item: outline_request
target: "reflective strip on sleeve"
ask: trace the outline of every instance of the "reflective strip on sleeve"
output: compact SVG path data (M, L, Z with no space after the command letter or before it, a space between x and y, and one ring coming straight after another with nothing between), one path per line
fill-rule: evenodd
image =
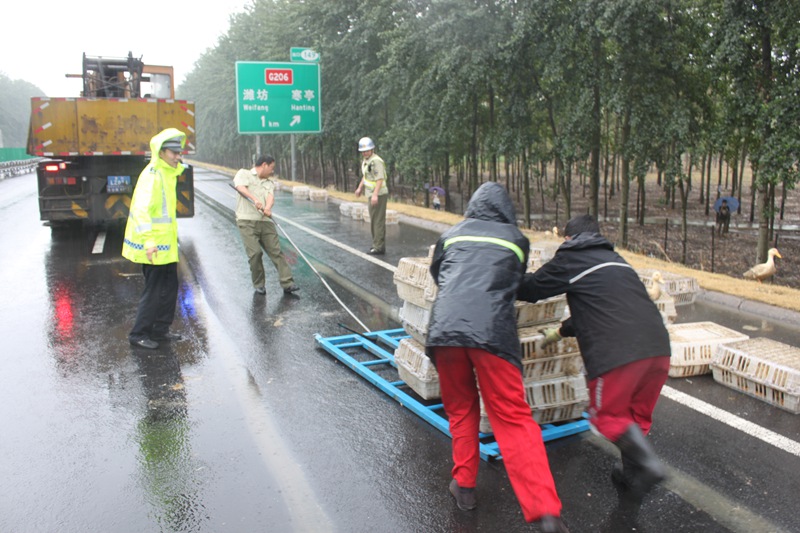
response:
M502 239L489 237L471 236L458 236L446 240L444 244L444 249L446 249L452 244L458 242L477 242L495 244L506 248L514 252L522 263L525 261L525 254L521 248L512 242Z
M581 279L585 276L599 269L607 267L618 267L633 268L632 266L626 263L611 262L607 262L595 266L586 270L569 280L570 285L571 284L575 283Z

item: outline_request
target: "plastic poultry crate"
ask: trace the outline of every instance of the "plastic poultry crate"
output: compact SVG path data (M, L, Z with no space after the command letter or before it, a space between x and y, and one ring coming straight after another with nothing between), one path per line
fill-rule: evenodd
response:
M315 202L323 201L321 202L327 201L328 197L328 191L324 189L309 189L309 200Z
M294 186L292 192L293 198L298 199L309 199L309 187L305 186Z
M588 389L583 375L530 382L525 383L526 400L531 409L532 418L539 424L543 424L571 420L581 418L589 402ZM486 413L484 403L481 398L481 417L479 431L486 433L491 433L492 429Z
M425 400L437 399L441 397L441 388L438 378L426 380L416 375L407 369L402 364L398 364L397 369L400 379L404 382L416 393Z
M694 323L674 324L666 325L670 337L671 353L669 377L684 377L711 373L710 365L719 345L725 343L747 340L750 336L711 322L698 322Z
M658 270L663 277L662 286L665 291L673 297L676 306L693 304L699 291L699 285L696 279L688 276L683 276L666 271ZM657 270L655 269L637 269L636 271L642 282L647 288L651 288L653 284L652 276Z
M438 380L438 374L434 365L430 358L426 355L424 345L413 339L405 338L400 341L398 347L394 353L395 362L399 365L403 365L407 370L420 378L424 380Z
M757 338L719 345L710 366L715 381L795 414L800 413L800 349L767 338Z

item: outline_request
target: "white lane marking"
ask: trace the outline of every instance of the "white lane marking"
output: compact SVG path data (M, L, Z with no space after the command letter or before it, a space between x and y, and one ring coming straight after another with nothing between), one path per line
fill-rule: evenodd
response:
M715 489L690 475L664 463L667 474L666 480L662 483L662 487L678 495L681 499L706 513L733 533L744 533L754 531L776 533L788 533L787 531L770 521L767 517L763 517L743 506L741 502L730 499ZM615 445L598 434L592 434L585 440L613 457L619 457L619 451Z
M106 231L101 231L97 236L93 247L92 254L100 254L103 252L104 246L106 239Z
M800 443L790 439L756 424L748 421L687 394L667 386L663 386L661 394L666 397L713 419L730 426L764 442L772 445L795 456L800 457Z
M292 519L291 529L286 531L325 533L335 531L333 523L319 502L319 498L312 488L301 463L297 460L289 443L283 438L277 422L265 404L263 396L249 369L243 362L235 340L225 334L210 337L207 353L217 355L208 359L219 369L214 371L230 384L230 398L240 405L244 423L251 433L253 441L266 468L280 487L280 495ZM215 331L226 331L201 286L196 302Z

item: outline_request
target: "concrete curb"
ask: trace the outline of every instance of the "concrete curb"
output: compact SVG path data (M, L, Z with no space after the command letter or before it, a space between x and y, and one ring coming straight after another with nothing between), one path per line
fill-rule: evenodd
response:
M705 290L701 290L697 296L697 300L710 305L730 310L735 309L741 312L779 323L782 325L793 328L800 328L800 312L786 309L759 302L752 301L728 294Z

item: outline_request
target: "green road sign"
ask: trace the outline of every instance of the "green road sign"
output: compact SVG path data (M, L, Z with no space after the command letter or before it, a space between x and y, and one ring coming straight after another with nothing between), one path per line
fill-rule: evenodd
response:
M290 50L290 60L294 62L303 62L318 63L320 59L320 54L312 49L306 48L292 47Z
M246 62L236 62L237 110L239 134L321 133L321 108L319 70L318 64L276 62L272 63Z

